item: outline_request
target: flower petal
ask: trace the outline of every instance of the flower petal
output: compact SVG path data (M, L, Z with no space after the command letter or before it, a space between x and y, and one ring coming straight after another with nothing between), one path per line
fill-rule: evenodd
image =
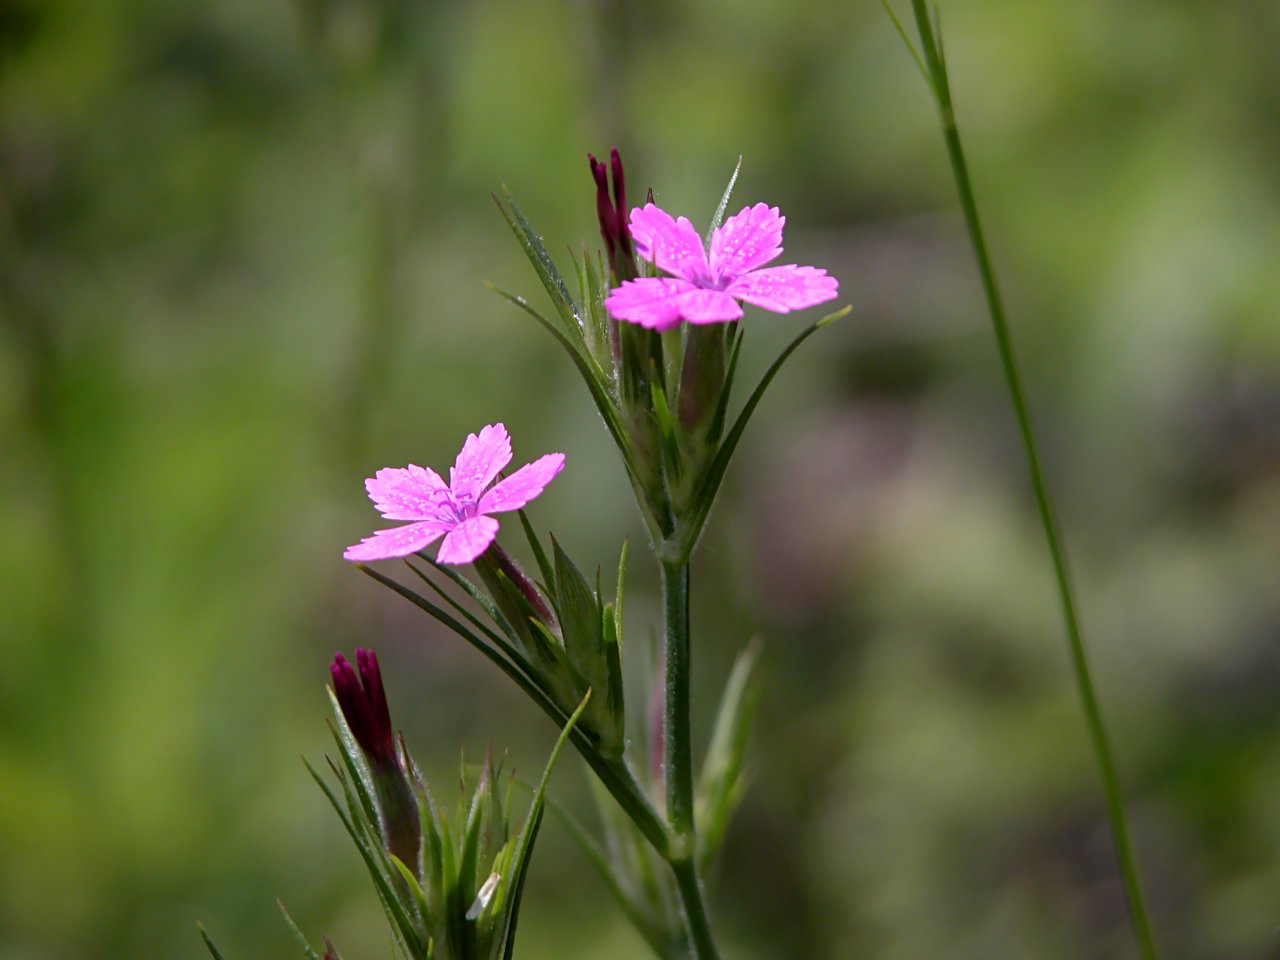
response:
M641 257L654 263L661 269L677 277L696 283L709 277L709 268L702 240L687 218L673 219L670 215L650 202L642 208L633 209L630 216L630 228L637 252Z
M451 525L429 520L394 528L377 531L357 544L347 548L343 555L345 560L363 562L408 556L420 551L447 532Z
M504 424L486 425L478 434L469 434L450 472L450 485L455 498L475 501L494 478L512 459L511 443Z
M531 463L524 466L498 483L482 496L476 508L481 515L519 509L540 494L546 486L563 468L565 457L561 452L546 455Z
M614 317L657 330L664 330L675 326L682 318L695 323L718 322L736 319L742 315L741 307L726 293L702 289L685 280L673 278L645 278L628 282L611 292L604 304Z
M696 289L675 297L675 303L682 316L691 323L700 324L734 321L740 318L743 312L741 306L726 292L702 289Z
M447 502L449 487L438 474L429 469L410 464L405 468L384 468L379 470L374 477L365 480L365 487L371 500L386 519L399 520L414 520L435 519L440 516L441 506Z
M783 313L807 307L834 299L838 294L838 282L823 269L807 266L788 265L758 270L736 280L726 288L726 294L771 311Z
M686 280L671 278L645 278L634 281L627 281L612 291L605 301L606 308L616 319L632 322L651 329L664 330L676 325L680 319L680 313L673 300L679 294L698 289Z
M499 528L499 522L492 517L480 515L460 523L449 532L442 543L436 557L438 563L463 564L472 562L482 554L493 541Z
M710 246L710 267L715 276L728 280L734 279L775 259L782 251L781 241L785 217L781 216L778 208L759 203L741 211L726 221L713 234Z

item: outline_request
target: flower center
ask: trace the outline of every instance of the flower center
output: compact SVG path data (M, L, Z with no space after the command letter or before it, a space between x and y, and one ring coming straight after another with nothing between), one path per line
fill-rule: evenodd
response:
M473 518L477 515L477 502L473 499L465 497L455 497L453 504L453 511L456 522L460 523Z

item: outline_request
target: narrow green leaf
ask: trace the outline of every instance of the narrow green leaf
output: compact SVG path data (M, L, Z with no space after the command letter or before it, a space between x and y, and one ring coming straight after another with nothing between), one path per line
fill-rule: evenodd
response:
M346 721L332 688L326 687L335 720L331 730L340 753L351 776L357 785L357 790L366 820L376 828L379 821L375 802L376 788L372 773L356 740Z
M305 759L304 765L330 802L365 863L401 947L412 956L420 956L422 951L411 951L409 945L419 946L419 934L410 916L391 883L390 868L385 851L379 846L375 846L362 837L353 820L349 819L342 806L329 786ZM350 808L355 809L355 801L345 781L342 786Z
M709 248L715 231L721 226L744 159L739 156L736 166L712 218L710 226L705 237L704 245Z
M747 744L759 696L759 687L756 670L760 649L758 641L753 641L737 658L723 693L699 783L699 854L706 863L718 849L745 788L743 773Z
M605 604L602 616L602 653L606 670L606 708L604 712L610 721L608 729L610 752L615 751L619 756L625 749L625 717L624 684L621 655L621 643L619 638L616 614L613 603Z
M504 195L511 212L494 196L495 201L504 218L524 250L563 321L566 332L585 349L582 318L570 295L568 288L537 233L533 229L512 196L504 187Z
M464 591L484 612L497 627L509 636L512 643L516 643L516 634L511 623L507 620L494 599L470 580L458 573L454 566L440 563L422 552L416 555Z
M504 656L505 651L496 650L478 637L458 621L418 594L394 580L369 567L358 564L359 569L364 573L416 605L450 628L501 669L523 690L545 709L550 709L554 718L563 715L546 697L535 680L536 674L526 659Z
M542 820L546 791L552 771L571 733L589 704L593 694L588 690L562 730L554 746L533 796L528 814L513 849L510 868L513 874L510 880L510 910L500 940L506 942L505 957L509 960L512 956L520 903L531 852Z
M316 952L289 913L281 900L277 900L277 905L282 914L287 925L307 960L323 960L322 956Z
M504 652L518 656L518 649L510 639L496 632L449 594L423 571L417 567L406 558L405 563L408 568L425 583L455 611ZM500 616L488 597L460 576L455 581L467 585L463 587L491 618L496 623L501 626ZM452 572L432 561L428 561L432 566L448 575Z
M549 592L553 591L555 582L554 572L546 553L529 520L524 510L520 508L517 512L542 578L542 585Z
M924 62L901 22L894 12L888 0L882 0L882 4L901 39L915 63L930 90L937 96L934 82Z
M665 392L655 375L651 381L651 393L652 409L659 428L663 462L665 466L669 485L673 486L678 483L681 472L681 460L678 441L678 434L674 418L668 405Z
M204 927L202 923L197 922L197 929L207 948L215 960L224 960L223 956L218 949Z
M414 874L396 855L390 854L389 860L410 893L417 908L420 917L426 926L430 926L429 919L431 915L426 895Z
M617 410L613 403L605 386L607 379L592 357L575 347L554 325L535 310L521 297L511 294L491 283L488 287L500 296L531 315L552 334L569 355L578 369L592 396L594 402L616 444L627 459L628 445Z
M718 442L723 432L730 402L744 335L739 324L734 324L725 377L714 415L707 434L712 443Z
M676 946L665 937L659 923L647 910L645 904L634 898L627 888L627 878L615 869L605 851L589 834L584 826L570 813L552 798L547 797L547 807L566 830L595 869L619 906L635 928L659 957L669 960L679 957L683 960L683 953L676 952Z
M721 482L746 426L768 387L787 359L808 337L829 324L849 314L853 308L847 306L820 319L796 336L774 361L763 376L719 448L700 485L695 501L694 519L682 533L681 559L687 560L700 537Z

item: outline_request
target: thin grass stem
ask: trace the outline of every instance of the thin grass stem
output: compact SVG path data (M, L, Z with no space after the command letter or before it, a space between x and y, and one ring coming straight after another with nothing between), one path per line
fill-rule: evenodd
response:
M1053 566L1075 681L1102 781L1115 851L1126 893L1134 936L1145 960L1155 960L1158 956L1131 841L1115 762L1091 674L1061 534L1041 461L1003 304L986 243L955 116L940 33L929 18L924 0L911 0L922 48L924 71L936 101L946 147L980 276L1004 375L1017 422L1034 496ZM920 64L920 55L912 48L912 55Z

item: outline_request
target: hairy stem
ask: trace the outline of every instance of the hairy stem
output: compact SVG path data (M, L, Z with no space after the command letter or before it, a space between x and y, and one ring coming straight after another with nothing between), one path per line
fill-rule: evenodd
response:
M980 275L1003 370L1025 454L1028 471L1054 572L1075 680L1103 785L1114 845L1128 901L1133 932L1144 959L1153 960L1158 956L1131 842L1114 759L1090 671L1062 540L1041 462L1002 301L983 232L954 113L941 38L935 34L923 0L912 0L912 6L923 49L923 68L937 104L947 151Z
M698 875L691 733L689 597L690 577L688 564L663 561L662 566L662 587L665 615L665 696L663 738L663 769L672 844L667 859L675 877L694 957L698 960L715 960L718 956L711 931L704 892Z
M689 565L663 562L662 582L665 617L664 651L665 655L665 690L663 767L669 819L677 844L686 844L690 850L695 838L690 708ZM675 850L673 854L679 858L683 851Z

